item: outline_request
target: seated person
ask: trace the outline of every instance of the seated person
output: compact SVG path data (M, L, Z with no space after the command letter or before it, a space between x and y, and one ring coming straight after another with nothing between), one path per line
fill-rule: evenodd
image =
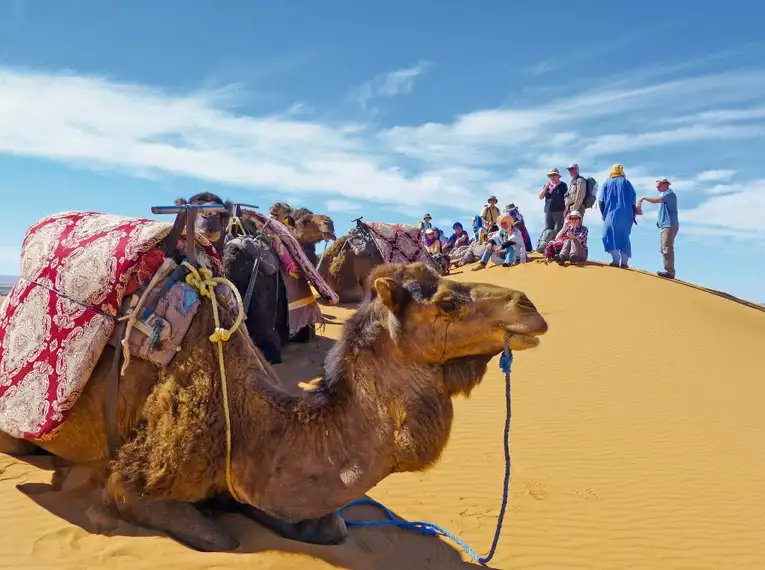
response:
M455 249L468 244L470 240L467 233L460 222L455 222L453 225L453 233L444 246L443 251L451 251Z
M440 240L439 235L435 229L431 228L426 230L424 238L425 242L425 246L427 250L431 255L438 254L442 253L442 245Z
M478 265L471 270L475 271L484 269L494 253L503 259L502 267L507 267L522 262L526 262L526 251L522 236L518 227L514 225L518 220L511 214L502 214L498 220L499 226L499 231L490 235L487 242L485 251Z
M581 214L575 210L569 213L567 217L567 222L556 237L557 242L559 236L562 243L560 251L554 258L559 264L563 265L568 261L573 263L586 261L588 256L587 240L588 234L588 228L582 225Z
M482 218L477 214L473 219L472 226L473 234L475 242L480 242L480 236L479 234L483 224Z

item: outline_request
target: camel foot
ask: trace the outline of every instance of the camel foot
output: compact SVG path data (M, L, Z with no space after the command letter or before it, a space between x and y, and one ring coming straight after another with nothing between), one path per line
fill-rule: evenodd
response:
M320 518L303 520L296 523L288 523L249 505L238 505L237 511L252 519L285 538L296 541L313 544L324 545L336 545L344 542L347 536L347 528L342 518L335 513L328 514Z
M29 455L35 454L38 449L35 445L25 440L15 438L3 432L0 432L0 453L3 453L16 456Z
M239 546L238 541L231 536L215 521L202 515L192 504L177 501L150 499L132 494L115 500L106 495L122 519L150 528L162 531L179 542L196 550L208 552L222 552L234 550Z

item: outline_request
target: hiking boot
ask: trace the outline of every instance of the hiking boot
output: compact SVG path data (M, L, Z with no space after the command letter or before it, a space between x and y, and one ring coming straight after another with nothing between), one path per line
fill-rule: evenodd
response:
M555 256L555 259L559 265L564 266L565 266L567 260L566 259L564 256L558 255L559 256Z
M610 267L620 267L620 264L617 262L614 261L609 264Z
M629 269L629 265L626 263L622 263L621 265L620 263L620 268L625 269Z
M512 264L508 262L503 262L502 265L502 267L510 267Z
M675 278L674 274L664 271L660 271L656 273L659 276L668 279L673 279Z
M471 271L478 271L486 268L486 265L482 263L480 263L480 264L472 268Z

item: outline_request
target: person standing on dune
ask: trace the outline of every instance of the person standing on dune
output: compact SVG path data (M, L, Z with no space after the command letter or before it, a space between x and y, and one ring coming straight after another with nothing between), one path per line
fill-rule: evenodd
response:
M659 198L641 197L638 203L638 209L642 208L643 201L655 204L661 204L658 217L657 226L660 230L660 250L663 257L664 271L656 272L659 276L670 279L674 279L675 275L674 244L679 228L677 196L670 188L671 183L665 176L656 181L656 187L660 194Z
M636 193L632 185L626 178L622 164L614 164L606 181L603 186L599 204L604 224L602 241L606 252L610 253L613 259L610 266L615 267L628 268L628 261L631 256L631 246L630 237L635 211Z

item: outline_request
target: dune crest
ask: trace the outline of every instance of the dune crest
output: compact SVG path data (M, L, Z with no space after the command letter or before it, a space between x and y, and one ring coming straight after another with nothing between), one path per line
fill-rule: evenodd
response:
M512 483L504 533L491 568L765 568L765 480L761 474L765 459L765 420L759 410L765 394L760 354L765 340L765 312L710 293L634 272L593 265L581 268L531 263L510 269L490 268L476 275L461 268L452 279L503 284L527 292L551 326L540 348L516 356L513 371ZM351 529L349 540L339 547L319 547L285 541L239 515L223 515L221 522L243 542L236 553L202 554L184 547L167 537L114 520L107 512L87 517L95 496L85 468L56 467L51 457L14 458L0 454L0 551L8 567L104 568L121 569L296 568L316 569L471 568L452 543L392 529ZM403 517L440 523L482 553L488 550L500 501L502 472L503 378L494 359L484 380L469 398L456 401L453 434L440 463L432 471L391 476L370 493ZM329 339L310 346L290 347L278 368L286 383L308 382L318 373ZM334 339L351 311L346 307L322 307L330 319L322 334ZM379 514L367 507L350 510L349 516L371 519Z

